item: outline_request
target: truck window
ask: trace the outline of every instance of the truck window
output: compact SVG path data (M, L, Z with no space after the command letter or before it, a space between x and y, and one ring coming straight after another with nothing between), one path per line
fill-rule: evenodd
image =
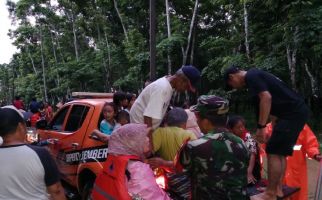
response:
M62 131L62 128L64 121L65 118L70 106L65 106L67 107L62 108L52 121L49 127L51 128L49 129L55 130Z
M88 106L80 105L74 105L72 108L72 109L67 120L66 126L65 129L66 132L74 132L78 130L82 125L86 117L89 110L89 108Z

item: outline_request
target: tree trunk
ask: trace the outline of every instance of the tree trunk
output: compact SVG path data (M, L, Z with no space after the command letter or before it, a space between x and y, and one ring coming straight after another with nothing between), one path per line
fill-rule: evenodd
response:
M43 39L42 30L42 26L40 26L40 43L41 53L42 65L43 79L44 95L45 101L48 102L47 90L46 83L45 65L44 55L43 48Z
M123 20L120 13L118 9L117 2L116 0L113 0L114 4L114 7L120 20L124 33L127 43L128 41L128 35L127 31L123 22Z
M10 99L10 77L9 70L7 67L3 69L5 70L4 73L5 73L4 82L5 83L4 86L4 91L3 89L5 97L5 102L4 102L6 106L9 103Z
M194 11L193 9L193 14L191 22L190 27L188 38L187 45L184 55L183 61L183 65L186 65L188 53L190 49L191 44L191 40L192 32L194 28L195 24L195 20L198 9L199 1L200 0L196 0L195 2Z
M185 51L183 46L181 45L182 61L183 64L185 60Z
M32 65L35 75L38 75L38 72L35 66L34 61L29 50L28 43L26 46L26 50L29 58L32 64Z
M195 41L196 34L196 30L194 30L193 33L192 43L191 47L190 60L190 64L193 65L194 55Z
M58 64L57 56L55 46L56 46L54 41L53 32L52 34L51 30L49 30L50 32L51 40L52 44L52 48L55 61L56 65Z
M106 45L108 54L108 62L105 70L106 72L106 80L105 84L107 88L107 91L111 91L110 77L110 73L111 59L110 48L106 33L104 30L104 32L105 41Z
M15 64L13 64L12 67L12 88L11 86L12 90L11 88L11 94L10 92L11 95L10 100L6 103L12 102L14 100L15 92L15 76L16 72L15 74L16 69L15 68ZM10 91L10 88L9 89Z
M315 97L318 97L318 89L317 80L315 79L313 75L309 69L307 62L306 60L304 64L305 66L305 70L307 74L308 75L310 80L311 86L312 95Z
M169 9L169 4L168 0L165 0L166 8L167 25L167 29L168 39L172 38L171 37L171 29ZM171 59L169 46L167 52L168 68L168 74L170 75L172 72Z
M245 37L245 42L246 54L249 62L250 58L249 42L248 37L249 39L249 33L248 18L248 14L247 5L246 1L248 0L244 0L243 2L244 8L244 21Z
M75 17L73 11L70 12L72 12L71 15L72 26L73 34L74 41L74 45L76 60L78 63L79 59L78 47L77 42L77 36L76 32Z
M55 46L54 37L52 31L51 33L51 29L50 31L49 29L50 33L52 45L52 48L53 52L56 65L56 69L57 69L58 62ZM58 72L56 71L56 81L57 87L60 87L60 78Z
M56 33L54 34L56 43L58 48L59 53L63 63L65 63L64 56L62 52L62 46L61 48L60 44L57 34Z
M288 66L290 73L290 75L292 87L295 90L297 90L296 83L296 53L297 50L296 49L292 50L291 49L289 45L287 45L286 50L287 54Z
M298 35L299 28L297 25L295 28L295 32L294 30L293 35L292 41L288 44L286 46L287 57L289 70L290 71L290 75L292 87L295 91L297 91L296 80L296 71L297 57L297 53Z

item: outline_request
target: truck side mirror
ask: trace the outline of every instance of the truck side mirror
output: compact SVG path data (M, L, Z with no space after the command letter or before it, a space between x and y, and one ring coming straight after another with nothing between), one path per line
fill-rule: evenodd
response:
M47 121L44 119L40 120L36 123L36 128L39 129L46 129L47 127Z

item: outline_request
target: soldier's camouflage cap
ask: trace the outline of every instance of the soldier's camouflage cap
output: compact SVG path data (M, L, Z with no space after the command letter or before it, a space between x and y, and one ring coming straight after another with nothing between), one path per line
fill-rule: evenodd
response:
M199 97L196 105L190 107L190 110L193 112L197 112L201 114L201 115L210 114L220 115L225 114L229 111L229 101L226 99L213 95L203 95Z

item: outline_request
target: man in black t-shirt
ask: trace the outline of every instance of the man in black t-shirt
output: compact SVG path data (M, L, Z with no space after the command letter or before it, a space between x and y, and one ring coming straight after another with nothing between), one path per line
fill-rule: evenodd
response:
M286 156L292 155L294 146L297 140L299 134L307 120L309 111L303 100L296 92L291 89L282 81L275 76L271 74L255 68L245 71L236 66L232 66L227 68L224 74L227 89L240 89L246 87L257 109L258 118L257 129L255 137L258 142L263 143L267 143L266 152L268 156L268 185L266 191L258 197L259 199L272 200L279 196L283 196L282 187L282 181L286 166ZM274 124L272 136L268 139L265 130L266 125L270 116L274 119Z

